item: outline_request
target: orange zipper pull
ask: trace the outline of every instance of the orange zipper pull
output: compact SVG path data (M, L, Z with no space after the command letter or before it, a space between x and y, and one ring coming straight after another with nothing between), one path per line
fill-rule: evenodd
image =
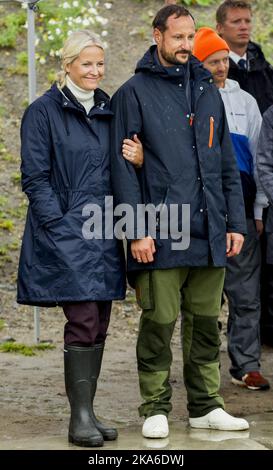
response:
M194 117L194 113L191 113L189 122L190 124L191 127L193 124Z
M210 120L210 126L209 141L209 145L208 143L209 148L211 148L213 144L214 130L214 119L211 115Z

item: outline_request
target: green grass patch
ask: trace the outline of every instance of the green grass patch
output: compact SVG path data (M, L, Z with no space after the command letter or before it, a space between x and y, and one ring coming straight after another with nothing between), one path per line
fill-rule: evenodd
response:
M12 172L10 179L11 177L11 181L13 184L17 184L19 185L21 181L21 176L20 172L14 172L13 174Z
M6 264L8 263L12 263L13 261L10 255L6 254L8 255L1 255L1 252L0 254L0 268L5 268Z
M21 12L20 10L16 13L9 14L0 19L0 47L8 47L12 48L16 46L16 42L18 36L22 30L22 26L26 23L26 12L22 10Z
M27 345L23 343L10 342L7 342L0 344L0 350L1 352L10 353L15 353L20 354L26 356L33 356L37 354L37 352L55 349L55 346L51 344L47 343L43 343L35 345Z
M4 116L6 112L6 108L4 106L0 105L0 117L3 117Z
M10 262L11 258L9 255L9 252L12 251L16 251L18 250L20 246L20 243L16 238L9 243L4 244L0 246L0 253L1 261L5 261Z
M7 150L4 144L2 143L4 142L0 142L0 153L1 155L6 153L7 151Z
M13 240L12 242L4 244L0 246L0 268L1 268L5 269L6 265L14 262L14 255L13 253L12 257L10 252L14 251L12 252L18 251L19 246L19 242L17 240Z
M21 106L24 110L29 104L29 102L28 98L24 98L24 99L21 104Z
M0 155L2 155L8 152L7 151L7 150L4 144L2 143L4 142L0 142Z
M28 55L26 51L25 51L18 53L16 56L16 65L15 69L18 74L23 75L28 75Z
M47 80L50 85L54 83L56 80L56 71L52 69L48 71L47 76Z
M11 66L7 68L8 72L9 72L10 76L17 75L28 75L28 72L27 67L16 64L15 66Z
M17 165L20 161L20 157L9 153L3 153L1 157L2 160L5 161L9 162L10 163L17 163Z
M14 224L13 221L6 219L8 220L1 220L0 218L0 229L5 230L9 232L12 232L14 228Z
M14 66L10 66L8 69L8 70L12 75L16 74L21 75L28 75L28 55L26 51L22 51L16 55L16 65Z
M0 246L0 257L4 257L6 256L8 252L7 247L6 245L2 245L4 246Z
M5 327L5 323L3 319L0 319L0 331L4 329Z
M273 20L272 22L273 14L273 3L266 0L260 0L253 3L253 39L261 45L266 58L269 62L273 63L272 56L273 58Z
M17 251L19 249L20 245L20 244L18 240L17 240L13 241L14 242L8 244L8 249L11 251Z
M7 197L0 195L0 207L1 209L5 207L8 201Z
M16 219L24 220L25 219L28 205L28 203L26 199L23 199L19 206L15 208L10 208L6 209L6 215L8 215ZM0 214L1 216L1 211Z

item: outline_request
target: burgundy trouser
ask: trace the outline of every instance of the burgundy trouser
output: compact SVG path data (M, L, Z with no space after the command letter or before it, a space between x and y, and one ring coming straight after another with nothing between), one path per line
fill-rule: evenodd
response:
M63 311L68 321L65 325L64 330L64 343L68 345L83 346L91 346L102 343L105 341L107 335L107 331L110 319L112 301L101 301L95 302L91 301L89 302L83 302L67 304L63 304Z

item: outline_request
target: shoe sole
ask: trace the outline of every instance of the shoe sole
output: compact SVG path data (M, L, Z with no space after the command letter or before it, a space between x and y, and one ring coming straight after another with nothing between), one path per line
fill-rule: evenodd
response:
M112 441L117 440L118 436L118 434L116 433L110 434L102 433L104 441Z
M209 424L206 423L202 424L203 423L197 424L191 424L190 422L190 426L193 428L198 429L208 429L224 431L243 431L249 429L249 425L247 426L236 428L233 426L227 427L229 426L224 426Z
M89 440L82 440L74 439L70 434L68 437L68 442L81 447L101 447L104 445L104 441L99 440L101 439L91 441Z
M252 386L248 386L246 383L235 378L232 378L231 381L232 384L239 386L243 388L247 388L247 389L255 391L260 390L267 390L271 387L270 386L266 384L266 385L258 387Z
M162 439L168 437L169 433L170 432L158 435L150 435L143 433L142 432L142 436L145 438L154 439Z

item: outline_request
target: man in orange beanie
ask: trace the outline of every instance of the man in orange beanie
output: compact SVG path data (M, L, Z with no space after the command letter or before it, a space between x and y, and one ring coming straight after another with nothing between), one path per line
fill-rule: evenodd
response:
M194 47L193 53L202 63L209 56L214 53L220 51L225 51L229 52L229 48L227 43L211 28L207 27L201 27L197 32L195 36ZM227 56L228 58L228 53Z
M248 93L240 88L239 84L235 80L227 79L229 68L229 46L212 28L203 27L196 33L193 53L211 73L224 102L230 132L240 172L244 197L248 231L241 253L236 257L228 259L224 288L229 302L228 337L228 350L232 365L230 372L232 376L232 383L245 387L251 390L264 390L269 388L269 383L260 373L260 340L259 321L261 308L260 301L260 270L261 266L259 232L259 228L262 223L262 216L263 208L267 206L267 200L259 184L256 171L256 152L261 123L261 115L256 100Z

